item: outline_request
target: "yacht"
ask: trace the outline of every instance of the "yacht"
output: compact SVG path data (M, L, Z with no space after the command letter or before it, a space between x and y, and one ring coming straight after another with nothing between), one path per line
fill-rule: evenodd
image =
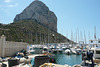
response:
M96 47L89 48L89 51L91 51L95 54L94 55L93 54L94 58L99 58L100 60L100 46L96 46Z
M75 48L70 48L72 53L73 54L77 54Z
M100 60L100 39L96 40L90 40L90 46L89 51L91 51L95 54L94 55L93 54L94 58L99 58Z

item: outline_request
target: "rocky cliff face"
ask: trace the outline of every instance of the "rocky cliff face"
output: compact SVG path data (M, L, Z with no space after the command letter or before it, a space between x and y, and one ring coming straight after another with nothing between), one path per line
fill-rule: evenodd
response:
M55 31L57 31L57 18L55 14L51 11L49 9L43 2L39 1L35 1L31 3L28 7L23 10L23 12L15 16L17 17L14 18L14 22L17 22L21 20L29 19L33 20L31 19L35 20L33 19L38 20L36 21L44 25L45 26L46 26L52 30Z

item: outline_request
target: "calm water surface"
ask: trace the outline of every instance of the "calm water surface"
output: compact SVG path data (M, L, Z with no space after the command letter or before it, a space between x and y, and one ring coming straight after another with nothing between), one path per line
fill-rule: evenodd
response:
M82 61L82 56L80 55L72 55L60 54L55 54L55 57L54 58L56 59L56 63L59 64L63 65L67 64L71 66L78 64L80 64Z
M67 64L71 66L78 64L80 64L82 61L82 56L80 55L72 55L60 54L55 54L55 57L54 57L56 61L57 65L58 64L64 65ZM38 54L42 53L42 50L38 49L40 50L37 49L35 53L32 54Z

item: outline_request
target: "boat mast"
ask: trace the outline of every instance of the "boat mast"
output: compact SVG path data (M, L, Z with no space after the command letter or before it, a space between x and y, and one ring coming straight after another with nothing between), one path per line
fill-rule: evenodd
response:
M84 32L84 44L86 44L86 40L85 29Z
M90 41L91 38L90 37L90 31L88 31L89 37L88 36L89 40L89 47L91 42Z
M77 42L77 30L76 32L76 44Z
M96 27L95 25L94 32L94 36L95 46L97 44L96 35Z
M80 36L81 41L83 41L83 35L81 30L80 32L80 34L81 38Z
M67 33L66 34L66 38L68 38L68 30L66 31ZM66 43L68 43L67 40Z
M78 30L78 44L79 42L79 28Z
M73 33L71 29L71 43L73 47Z
M88 31L89 37L88 36L89 40L91 39L90 36L90 31Z
M95 31L94 36L95 41L96 39L96 26L94 30Z
M84 31L84 41L85 39L84 43L86 49L86 40L85 29Z
M48 46L49 44L49 29L48 31Z
M41 30L40 33L40 44L42 44L41 41Z

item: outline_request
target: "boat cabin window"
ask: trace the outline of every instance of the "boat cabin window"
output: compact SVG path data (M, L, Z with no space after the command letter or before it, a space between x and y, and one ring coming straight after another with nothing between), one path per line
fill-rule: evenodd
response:
M32 48L29 49L32 50Z
M93 43L93 41L90 42Z
M47 51L47 49L44 49L44 51Z
M96 51L96 54L100 54L100 51Z
M97 42L100 43L100 41Z
M93 50L89 50L89 52L93 52L94 54L94 51Z

